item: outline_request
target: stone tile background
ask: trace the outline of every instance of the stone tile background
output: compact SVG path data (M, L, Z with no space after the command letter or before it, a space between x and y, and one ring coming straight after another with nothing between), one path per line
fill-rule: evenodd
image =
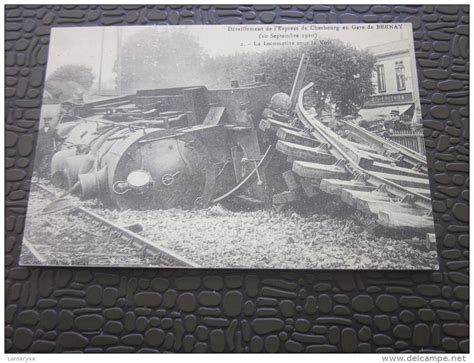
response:
M469 6L134 6L6 6L6 89L6 257L6 351L11 352L156 352L161 351L208 352L305 352L424 352L431 351L468 352L468 162L469 158L468 131L468 36ZM265 23L409 22L413 24L432 191L437 228L441 270L436 272L390 272L260 271L202 270L190 271L129 269L45 268L24 268L17 265L26 206L48 49L50 29L54 26Z

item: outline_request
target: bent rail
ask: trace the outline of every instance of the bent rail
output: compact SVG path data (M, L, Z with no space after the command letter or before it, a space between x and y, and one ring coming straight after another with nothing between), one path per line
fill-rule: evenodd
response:
M372 143L392 152L396 152L403 155L405 161L414 166L421 164L424 171L427 172L426 163L426 156L416 152L414 150L410 149L405 146L383 138L371 132L366 130L359 126L343 120L340 121L347 128L351 130L355 134L359 135L362 139L368 140Z
M296 107L296 112L303 124L311 130L311 134L319 140L331 146L330 152L339 159L344 160L345 167L349 172L355 176L363 174L365 182L377 186L384 184L388 192L402 199L408 195L411 196L414 204L430 211L432 207L430 198L415 192L411 191L406 188L373 173L359 166L357 153L358 152L348 145L347 141L317 120L303 107L303 102L304 94L313 87L314 83L310 83L301 90L298 97L298 101Z

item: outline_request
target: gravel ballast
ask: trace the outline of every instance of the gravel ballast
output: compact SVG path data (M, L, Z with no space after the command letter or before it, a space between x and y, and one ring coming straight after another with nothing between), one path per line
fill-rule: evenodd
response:
M189 211L174 209L142 212L128 211L102 210L101 214L119 224L124 225L140 222L144 228L142 235L157 244L173 250L204 267L221 268L265 268L298 269L432 269L438 266L436 251L425 251L423 247L411 246L407 241L384 237L376 237L370 234L355 221L346 219L340 219L330 215L315 215L304 217L294 213L287 215L264 210L245 212L228 212L224 215L214 213L212 208L207 210Z
M316 214L304 216L292 211L281 212L258 210L241 212L227 210L218 205L202 210L184 210L178 209L139 211L133 210L115 210L102 207L99 202L90 200L79 204L123 227L137 223L142 224L143 230L138 233L158 246L167 248L205 268L318 269L438 269L438 263L436 249L427 250L413 240L392 238L385 235L377 236L368 229L363 221L345 216L339 217L332 214ZM37 211L36 205L46 206L51 200L42 200L36 194L34 199L30 199L30 211ZM47 217L57 219L68 212L61 212ZM57 247L57 238L49 253L53 256ZM44 226L29 225L27 229L44 228ZM61 234L67 236L67 227L63 226ZM42 245L47 244L48 240L43 234ZM29 222L35 223L36 218L29 218ZM124 251L109 251L109 253L121 253Z

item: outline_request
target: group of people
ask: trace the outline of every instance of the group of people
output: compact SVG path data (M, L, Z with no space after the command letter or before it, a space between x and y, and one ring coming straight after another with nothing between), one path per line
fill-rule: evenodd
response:
M388 115L380 115L376 120L369 121L359 116L348 115L341 118L336 116L333 118L337 121L330 126L335 132L341 136L345 137L345 128L336 120L343 120L347 122L355 124L367 130L387 138L396 131L405 130L411 130L412 126L410 121L403 120L398 111L394 110Z

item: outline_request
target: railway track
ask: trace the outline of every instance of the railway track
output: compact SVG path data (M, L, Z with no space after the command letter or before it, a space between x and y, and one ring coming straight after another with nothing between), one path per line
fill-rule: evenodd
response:
M303 107L303 100L306 92L312 88L313 84L309 84L300 90L295 108L297 118L304 127L294 127L287 122L291 119L283 115L276 116L265 112L259 128L276 136L276 149L286 155L291 168L283 174L288 190L273 196L273 204L282 205L321 193L326 193L365 213L376 217L377 223L385 227L398 230L409 229L421 233L429 233L429 239L433 239L434 228L427 170L426 157L403 146L383 138L349 122L337 121L344 132L337 133L324 123L316 119L312 113Z
M68 202L64 204L64 209L59 204L54 214L44 215L44 204L35 208L27 218L36 219L37 225L34 231L26 229L23 244L27 251L31 264L69 265L126 266L168 267L178 268L199 267L197 264L179 255L173 251L157 246L136 233L105 218L82 206ZM47 200L56 199L57 195L44 185L35 182L32 189L32 193L40 193Z

